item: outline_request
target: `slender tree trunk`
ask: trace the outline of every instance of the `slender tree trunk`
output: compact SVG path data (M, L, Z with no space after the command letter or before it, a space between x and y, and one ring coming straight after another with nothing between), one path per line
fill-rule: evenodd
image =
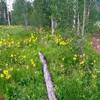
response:
M7 6L7 22L9 26L11 25L10 18L10 16L9 11ZM7 0L6 1L6 6L7 4Z
M73 4L74 2L73 7L73 13L74 11L73 18L73 30L76 30L76 17L77 7L76 2L78 1L74 0Z
M4 8L3 19L4 17L4 22L2 23L6 24L7 22L7 17L6 10Z
M82 32L82 36L84 36L85 32L85 28L86 16L86 0L84 0L84 6L83 17L83 21Z
M55 18L51 17L51 32L53 36L55 32L54 23L54 19Z
M91 6L93 2L93 0L89 0L88 6L87 8L86 21L88 26L90 14L91 10Z
M7 9L7 20L9 27L11 25L9 12Z
M78 11L77 22L77 33L79 36L80 32L80 18L79 13Z
M57 22L55 18L55 17L52 16L51 19L51 32L53 36L55 34L55 30L57 26Z
M28 20L27 9L27 5L25 1L24 4L25 8L23 13L24 19L25 29L28 30Z
M89 19L90 13L90 8L91 4L90 3L87 11L87 19Z
M77 2L76 6L77 4L77 35L81 34L80 33L80 20L79 7L79 1L78 0L75 2Z
M27 31L28 27L28 23L27 16L24 12L23 14L24 18L24 23Z

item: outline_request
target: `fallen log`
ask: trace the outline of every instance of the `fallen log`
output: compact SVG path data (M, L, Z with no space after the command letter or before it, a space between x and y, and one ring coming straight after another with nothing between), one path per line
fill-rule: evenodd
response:
M57 100L55 94L53 86L53 82L52 82L50 74L48 70L48 68L47 64L48 66L46 58L41 52L39 52L39 56L41 61L43 65L43 68L44 78L46 85L48 95L48 99L51 100Z

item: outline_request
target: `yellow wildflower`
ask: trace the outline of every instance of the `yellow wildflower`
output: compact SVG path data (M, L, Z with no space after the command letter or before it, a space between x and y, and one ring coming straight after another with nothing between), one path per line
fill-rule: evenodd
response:
M7 70L3 70L3 72L5 75L9 74L9 71Z
M4 74L0 74L0 77L3 78L4 76Z
M14 57L13 53L12 55L11 53L11 57Z
M29 41L30 42L33 40L30 38Z
M35 63L33 59L31 59L31 63L34 67L35 65Z
M84 52L83 57L85 57L85 53Z
M92 62L96 63L96 60L95 60Z
M76 53L74 56L75 57L77 57Z
M29 69L29 66L27 64L26 69Z
M11 78L11 75L9 74L7 75L6 75L5 79L7 79L7 80Z
M93 65L95 63L90 63Z
M62 41L58 44L65 46L66 44L66 42L64 41Z
M81 60L80 65L82 65L86 62L82 61Z
M78 58L74 57L73 56L73 60L76 60Z
M64 58L61 59L64 61Z
M55 36L55 40L56 44L63 45L64 46L68 44L68 41L64 40L60 35L56 37Z
M96 74L92 74L92 78L95 79L96 78Z
M23 58L26 58L26 55L24 55Z
M76 60L77 59L77 55L75 54L73 58L73 60Z
M2 45L2 39L0 42L0 45Z

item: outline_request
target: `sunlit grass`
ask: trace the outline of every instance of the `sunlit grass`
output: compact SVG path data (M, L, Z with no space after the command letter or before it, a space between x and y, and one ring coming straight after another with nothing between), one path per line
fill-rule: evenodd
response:
M64 38L60 35L53 36L48 32L44 32L38 33L40 32L27 31L21 26L13 26L9 27L5 26L0 26L0 93L4 95L6 100L16 100L14 99L21 100L47 100L47 94L42 71L42 66L39 59L38 54L39 50L43 52L47 58L48 62L48 67L51 74L54 85L55 92L58 99L59 100L81 100L79 99L86 100L97 100L100 96L99 92L100 88L100 78L99 80L100 72L100 67L99 69L100 63L100 55L95 52L90 44L91 41L87 38L86 38L84 50L83 54L82 54L77 50L79 50L79 46L76 42L77 38L75 37Z

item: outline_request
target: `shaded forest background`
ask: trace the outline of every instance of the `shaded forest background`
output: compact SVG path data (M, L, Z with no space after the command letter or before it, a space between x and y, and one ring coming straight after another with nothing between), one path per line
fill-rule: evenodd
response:
M36 0L29 2L31 1L23 0L15 0L13 4L13 10L9 11L8 12L6 0L0 0L0 24L7 25L25 25L27 29L27 26L32 26L35 28L39 28L52 29L52 34L54 34L55 30L59 30L64 32L67 29L71 30L78 34L82 34L92 32L99 32L100 30L100 0Z

